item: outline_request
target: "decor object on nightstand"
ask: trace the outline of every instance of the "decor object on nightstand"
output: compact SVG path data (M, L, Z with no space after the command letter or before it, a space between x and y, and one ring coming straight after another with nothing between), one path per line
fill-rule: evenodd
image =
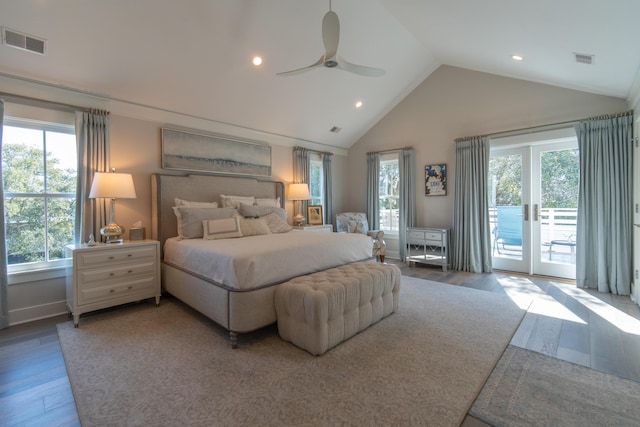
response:
M295 226L301 226L305 224L306 220L302 212L302 201L310 200L310 196L308 184L304 183L291 183L288 188L288 199L294 201L294 204L296 213L293 220Z
M126 242L121 245L98 244L91 246L84 244L66 246L66 256L72 259L72 266L67 270L66 291L67 305L73 316L74 325L78 327L80 315L87 312L154 297L157 306L161 296L160 273L160 246L157 240L145 240L147 241Z
M323 225L323 216L322 205L309 205L307 208L307 216L309 225Z
M124 241L119 237L125 232L124 228L115 222L115 198L136 198L135 188L133 182L132 175L127 173L116 173L115 170L112 172L95 172L89 196L89 198L110 198L111 200L109 219L109 223L100 230L101 234L106 237L106 243L121 243Z
M369 230L369 227L367 217L365 213L355 212L344 212L336 215L336 228L337 232L345 232L365 234L369 236L373 239L373 245L372 256L379 257L380 262L384 262L386 251L386 245L383 239L384 235L384 231L380 230Z

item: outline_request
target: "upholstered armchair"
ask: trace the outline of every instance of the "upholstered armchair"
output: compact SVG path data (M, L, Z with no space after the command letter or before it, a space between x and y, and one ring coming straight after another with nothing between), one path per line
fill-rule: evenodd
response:
M369 230L369 227L367 217L365 213L353 212L345 212L336 215L336 232L345 232L365 234L369 236L373 239L373 245L372 256L377 257L382 262L384 262L386 251L386 246L383 239L384 235L384 231L380 230Z

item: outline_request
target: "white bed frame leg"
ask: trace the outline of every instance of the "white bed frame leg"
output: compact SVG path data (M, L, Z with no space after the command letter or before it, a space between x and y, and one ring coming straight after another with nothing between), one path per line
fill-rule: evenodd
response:
M237 349L238 345L238 334L230 331L229 333L229 337L232 349Z

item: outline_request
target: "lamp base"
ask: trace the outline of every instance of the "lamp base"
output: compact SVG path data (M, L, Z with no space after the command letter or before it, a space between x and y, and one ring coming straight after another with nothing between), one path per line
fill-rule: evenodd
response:
M111 223L100 229L100 233L105 237L107 243L123 243L124 240L119 237L124 233L125 229L117 224L115 223Z
M300 214L296 214L293 219L294 226L301 226L305 225L306 222L306 218Z

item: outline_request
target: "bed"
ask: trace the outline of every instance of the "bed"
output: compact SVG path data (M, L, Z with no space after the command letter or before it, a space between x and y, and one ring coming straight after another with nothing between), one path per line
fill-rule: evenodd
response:
M181 239L174 209L177 199L199 202L219 202L223 195L252 197L256 200L275 200L284 208L284 183L246 177L191 174L187 175L153 174L151 178L152 196L152 238L161 242L161 273L163 290L210 318L228 331L232 347L237 347L238 334L254 331L276 322L274 296L277 285L295 277L358 261L372 260L372 241L368 236L352 233L320 233L300 230L235 238L210 240L201 238Z

